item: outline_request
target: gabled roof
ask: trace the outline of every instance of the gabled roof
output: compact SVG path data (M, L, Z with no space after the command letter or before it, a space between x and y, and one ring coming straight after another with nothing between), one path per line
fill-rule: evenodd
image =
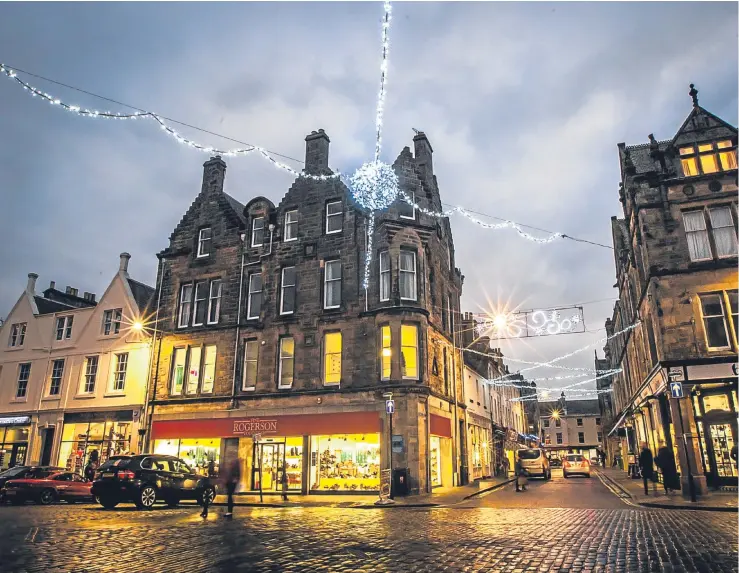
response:
M226 199L228 203L244 224L246 224L246 219L244 215L244 205L230 195L224 192L223 194Z
M717 139L723 137L731 137L737 135L737 129L733 126L706 110L701 106L695 105L671 141L671 145L676 146L683 144L690 144L700 141L705 141L709 139Z
M130 278L127 278L128 283L135 301L141 313L145 315L149 308L155 292L154 288Z
M38 314L41 315L52 314L56 312L62 312L72 310L78 308L36 295L34 295L33 298L36 304L38 310Z
M566 400L565 404L566 406L567 416L580 415L593 415L600 416L600 408L598 400L594 399L595 400Z
M222 208L225 216L241 227L245 226L246 222L244 215L244 205L225 192L217 192L218 203ZM204 200L212 198L212 194L201 192L195 199L170 235L171 241L189 218L193 216L200 207Z

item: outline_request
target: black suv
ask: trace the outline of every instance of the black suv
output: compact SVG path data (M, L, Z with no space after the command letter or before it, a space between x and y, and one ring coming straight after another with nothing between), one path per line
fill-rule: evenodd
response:
M216 494L215 486L204 477L195 473L184 461L172 456L152 454L143 454L131 456L112 456L98 469L91 489L92 494L104 508L111 509L122 502L134 502L139 509L150 509L156 501L163 501L170 507L176 506L180 500L187 499L196 500L201 506L206 498L211 503Z

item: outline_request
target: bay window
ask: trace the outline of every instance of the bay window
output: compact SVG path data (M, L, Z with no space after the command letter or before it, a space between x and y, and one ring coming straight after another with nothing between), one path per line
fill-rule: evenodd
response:
M419 358L418 329L417 325L401 324L401 367L403 379L410 379L417 380L419 377Z
M399 254L399 273L400 295L401 300L408 300L417 301L416 263L416 252L404 250Z
M379 252L379 281L380 301L387 301L390 299L391 279L390 257L389 252L387 250Z

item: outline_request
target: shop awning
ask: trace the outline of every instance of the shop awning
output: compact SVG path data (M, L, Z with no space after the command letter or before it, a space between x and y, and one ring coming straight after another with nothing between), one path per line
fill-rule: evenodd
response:
M626 410L614 425L612 429L608 434L609 438L623 423L625 419L630 412L630 410Z

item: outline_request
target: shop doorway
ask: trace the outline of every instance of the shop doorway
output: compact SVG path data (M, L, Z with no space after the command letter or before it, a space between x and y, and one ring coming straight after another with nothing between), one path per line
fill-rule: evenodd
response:
M44 431L44 435L41 459L39 465L46 466L50 465L55 432L54 428L49 428Z
M261 491L279 491L281 488L282 472L284 467L285 449L285 444L284 443L261 443L255 444L255 450L252 481L254 490L260 490L260 476L261 478Z

